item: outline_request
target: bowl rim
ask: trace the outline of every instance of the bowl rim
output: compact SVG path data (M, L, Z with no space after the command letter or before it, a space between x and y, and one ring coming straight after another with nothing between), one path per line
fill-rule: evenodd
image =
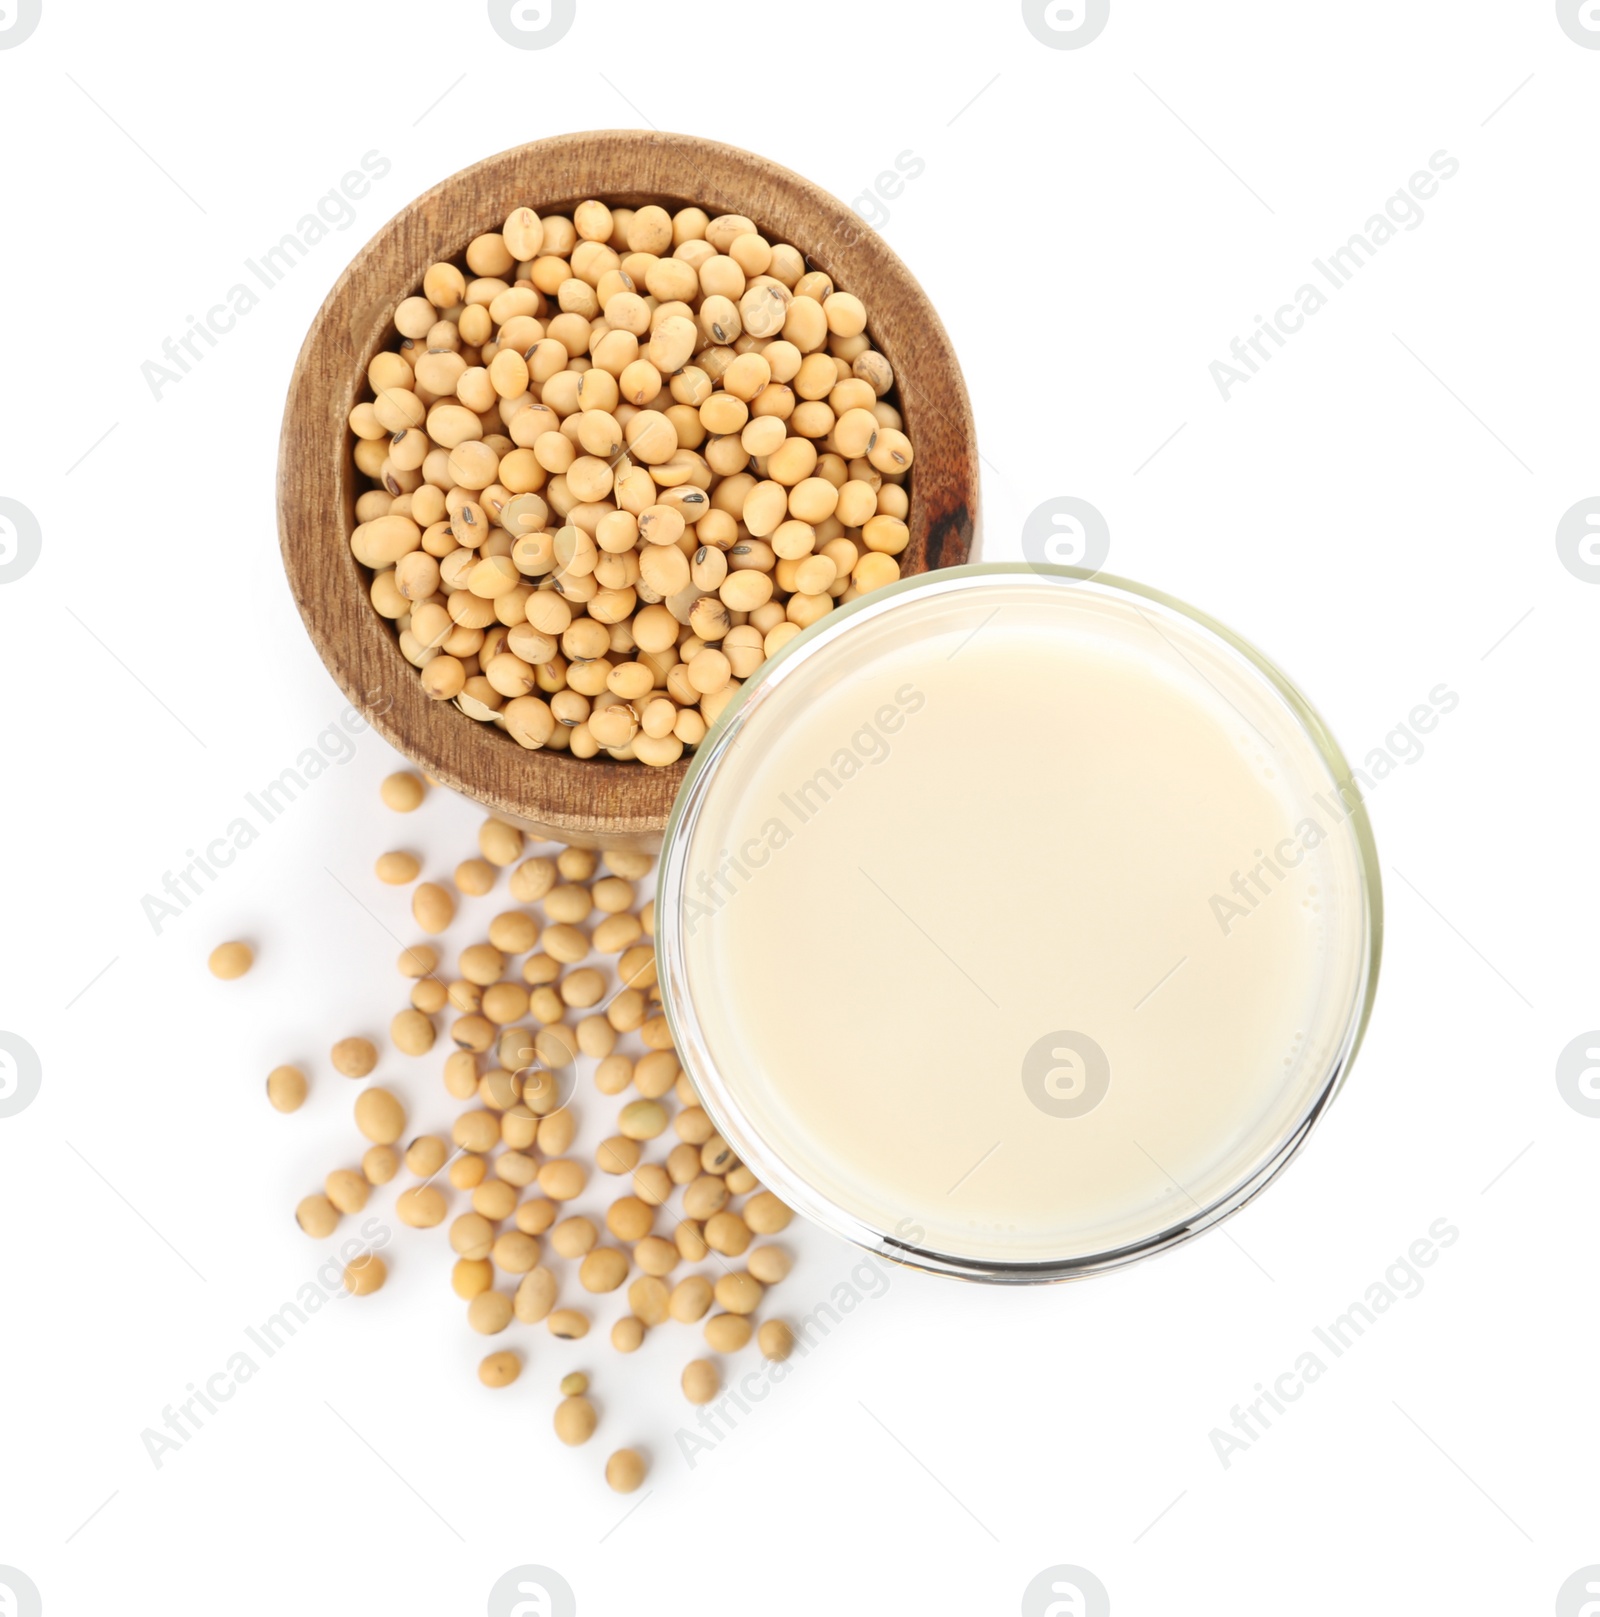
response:
M1355 986L1344 1030L1324 1075L1291 1126L1245 1178L1189 1216L1136 1243L1070 1258L1008 1263L945 1252L921 1243L922 1231L908 1218L892 1230L881 1230L804 1181L746 1119L711 1056L690 992L684 925L688 850L720 762L737 746L743 725L768 690L832 640L848 635L853 618L890 612L900 596L952 590L969 580L1039 579L1098 586L1151 603L1195 623L1241 656L1277 692L1337 781L1351 778L1351 766L1322 717L1297 685L1253 644L1199 608L1148 585L1099 571L1029 562L971 563L911 577L874 591L806 628L746 682L695 754L669 819L657 881L656 953L664 1011L684 1068L718 1131L761 1181L797 1212L867 1252L935 1274L1001 1284L1052 1283L1106 1273L1176 1247L1234 1215L1272 1182L1300 1151L1344 1084L1371 1019L1382 956L1383 904L1380 862L1364 800L1359 799L1345 821L1353 840L1361 905Z
M588 845L657 847L689 758L662 769L607 758L575 759L565 752L523 749L499 730L431 700L368 596L370 577L349 552L358 476L352 461L348 411L366 392L366 365L393 336L392 308L417 289L430 262L459 255L474 234L498 228L515 205L557 213L592 195L623 206L649 198L736 212L735 188L764 202L750 217L874 306L873 338L896 366L896 401L915 440L944 438L943 452L909 479L912 566L967 559L975 540L978 494L976 433L965 382L946 330L914 275L863 218L821 187L781 165L723 142L661 131L609 129L565 133L509 148L452 173L407 203L377 230L342 271L312 320L289 379L276 479L280 544L290 588L314 645L340 688L384 738L436 780L538 835Z

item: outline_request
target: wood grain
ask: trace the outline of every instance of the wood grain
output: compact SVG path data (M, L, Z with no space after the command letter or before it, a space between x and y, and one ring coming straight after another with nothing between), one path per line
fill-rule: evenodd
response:
M393 628L369 604L370 574L353 559L348 544L361 477L352 464L348 413L366 393L365 370L374 352L393 343L392 308L416 290L431 263L458 256L472 236L498 228L516 206L566 213L587 197L635 207L649 201L747 214L772 241L787 241L869 307L871 336L897 375L894 396L917 454L909 485L910 545L900 558L903 575L961 564L973 548L979 481L975 432L963 377L942 324L915 279L874 230L836 198L779 165L723 144L676 134L617 129L562 136L502 152L449 178L405 207L371 239L336 283L310 328L290 383L280 446L278 501L282 553L291 588L312 640L342 690L393 745L439 781L541 837L587 846L656 847L688 759L666 768L523 749L498 729L426 697L416 671L401 655Z

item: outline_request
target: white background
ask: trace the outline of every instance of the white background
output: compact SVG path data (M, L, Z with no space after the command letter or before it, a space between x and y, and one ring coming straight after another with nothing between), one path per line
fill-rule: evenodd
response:
M544 51L504 45L476 2L151 8L46 0L37 33L0 57L7 224L1 492L38 517L43 559L0 591L7 772L0 1024L39 1052L43 1093L0 1131L0 1560L34 1579L48 1612L481 1611L492 1583L520 1562L559 1568L586 1612L1015 1611L1034 1575L1059 1562L1091 1568L1119 1613L1548 1612L1564 1579L1600 1557L1594 1215L1600 1124L1562 1102L1556 1056L1596 1023L1593 692L1600 592L1559 563L1556 523L1595 488L1600 56L1564 34L1552 4L1113 4L1110 26L1080 50L1038 44L1016 7L580 3L570 34ZM482 1391L442 1239L398 1229L383 1294L327 1310L158 1471L140 1437L307 1279L324 1254L293 1227L293 1203L357 1152L330 1040L383 1027L402 999L383 926L411 935L403 896L370 880L379 850L414 846L438 874L471 850L478 814L440 794L406 823L376 804L392 755L370 734L158 937L140 901L334 721L343 703L306 640L279 569L272 486L281 398L308 320L356 247L410 197L484 154L564 130L648 123L744 144L855 200L907 150L926 170L887 206L886 238L924 282L963 357L984 451L985 553L1014 558L1026 513L1063 493L1093 501L1111 525L1110 567L1209 609L1285 664L1358 760L1443 681L1461 704L1371 797L1390 922L1377 1013L1352 1081L1302 1158L1233 1223L1152 1264L1078 1286L1000 1293L899 1273L692 1470L674 1447L688 1335L659 1332L635 1360L517 1327L529 1370L509 1392ZM359 210L157 403L138 370L374 148L394 165ZM1207 368L1442 149L1460 174L1228 404ZM1441 1217L1461 1232L1427 1277L1250 1448L1222 1466L1209 1438ZM809 1311L857 1261L830 1237L796 1230L785 1312ZM558 1377L590 1366L605 1420L589 1449L561 1450L549 1428ZM448 1124L437 1059L383 1059L419 1126ZM649 1492L621 1500L599 1479L603 1454L630 1440L652 1451ZM313 1071L312 1101L290 1119L265 1107L262 1076L284 1059ZM205 974L207 950L231 935L257 941L258 969L232 986Z

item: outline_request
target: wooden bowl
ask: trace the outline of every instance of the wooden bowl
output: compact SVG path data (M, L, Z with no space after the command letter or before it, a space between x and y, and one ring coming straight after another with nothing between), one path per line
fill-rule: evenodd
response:
M365 370L375 352L394 341L393 308L417 289L431 263L457 257L476 234L498 229L516 206L563 214L588 197L626 206L653 202L747 215L774 241L786 241L868 305L872 340L894 367L896 401L917 454L909 483L911 543L900 558L903 575L964 563L972 547L978 504L977 443L965 384L945 330L912 274L858 215L816 185L764 159L720 143L674 134L615 129L555 137L506 151L460 172L408 204L369 241L338 280L310 327L289 387L280 448L278 499L282 550L290 585L315 645L345 695L393 745L434 778L542 838L589 846L657 847L688 759L665 768L523 748L497 728L430 699L399 649L395 630L370 605L369 576L349 551L358 481L347 417L366 391Z

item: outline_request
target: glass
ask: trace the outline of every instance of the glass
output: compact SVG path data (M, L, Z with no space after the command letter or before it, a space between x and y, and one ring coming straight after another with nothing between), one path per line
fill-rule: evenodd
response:
M700 749L678 796L666 835L659 882L657 949L665 1009L684 1066L723 1137L764 1184L796 1211L870 1251L940 1273L1001 1282L1049 1281L1094 1274L1167 1249L1228 1217L1272 1180L1303 1144L1348 1073L1371 1012L1380 954L1381 898L1375 847L1351 771L1326 727L1299 691L1258 651L1204 614L1144 586L1070 569L987 563L916 576L837 608L794 640L745 684ZM1213 1089L1185 1093L1168 1074L1107 1082L1117 1101L1090 1118L1072 1110L1071 1095L1094 1089L1097 1046L1082 1053L1084 1068L1062 1089L1052 1059L1078 1062L1055 1031L1023 1050L1022 1034L974 998L971 1018L957 997L966 992L952 975L951 1026L994 1051L991 1059L967 1059L959 1081L940 1070L930 1088L938 1103L919 1122L915 1103L902 1106L912 1161L921 1131L936 1115L947 1136L961 1131L959 1083L1028 1119L983 1180L983 1162L943 1197L872 1164L888 1160L900 1142L892 1121L867 1116L880 1088L915 1097L906 1074L890 1073L894 1038L927 1031L891 1027L874 1066L854 1046L863 1023L838 1037L829 1079L859 1086L862 1125L815 1106L802 1080L770 1077L795 1061L794 1047L829 1026L825 965L828 948L784 960L786 1011L741 1021L727 988L747 964L726 950L780 945L783 918L738 895L762 881L767 904L786 891L793 906L827 905L844 879L841 850L819 864L825 841L853 820L831 808L833 826L804 814L811 855L781 854L781 878L728 862L729 844L765 800L771 768L809 719L907 669L926 668L930 687L958 667L974 676L1030 649L1101 659L1082 666L1105 670L1113 718L1121 669L1142 679L1151 669L1181 715L1192 707L1198 727L1238 743L1241 780L1252 751L1297 837L1273 845L1282 861L1318 876L1299 906L1263 904L1248 875L1222 870L1208 905L1224 937L1237 930L1255 941L1224 947L1205 934L1173 971L1204 951L1175 990L1158 981L1147 996L1156 1012L1124 1027L1122 1042L1190 1033L1174 1006L1200 1006L1195 990L1212 979L1240 995L1253 991L1247 968L1268 926L1317 940L1305 946L1304 983L1284 1025L1297 1028L1279 1072L1251 1060L1212 1076ZM948 784L921 799L951 863L980 856L1025 873L1016 850L1021 839L1050 837L1053 823L996 824L996 803L985 798L985 732L948 757ZM912 913L943 914L942 859L922 883L886 891L864 867L861 873L981 995L991 996ZM1145 1170L1136 1156L1126 1185L1109 1170L1105 1197L1081 1186L1100 1154L1084 1142L1111 1140L1112 1118L1154 1168ZM1142 892L1154 917L1166 915L1158 878L1144 863L1118 874L1135 894L1127 907L1135 953L1159 946L1136 926ZM1011 975L1038 955L1016 955L1010 924L1026 911L1004 910L1008 887L994 902L1011 919L975 957L987 971L1009 958ZM1005 1224L1007 1173L1028 1181L1042 1201L1037 1211ZM1073 756L1052 756L1032 731L1019 744L1040 744L1039 777L1072 785ZM1039 856L1070 875L1096 852L1038 841ZM1060 953L1080 978L1094 954L1062 928ZM1014 695L1003 687L991 691L1000 739ZM1271 891L1270 871L1288 875L1258 846L1257 886ZM1084 689L1062 690L1059 703L1094 708ZM1113 931L1125 915L1115 904L1095 919ZM915 764L914 743L896 739L903 769ZM848 787L865 807L873 787ZM1024 1089L1045 1121L1016 1100ZM826 1045L817 1044L812 1072L821 1071ZM1076 1196L1081 1204L1068 1213L1052 1205ZM1179 907L1191 935L1202 923ZM1039 1165L1062 1162L1059 1182ZM1275 1018L1284 1007L1268 998L1262 1004ZM1148 865L1158 867L1164 854L1152 847ZM870 1000L873 983L860 980L860 995ZM1214 1058L1226 1067L1226 1048L1219 1042ZM980 1020L995 1033L986 1046ZM948 970L928 953L929 969ZM986 1141L972 1137L974 1158Z

